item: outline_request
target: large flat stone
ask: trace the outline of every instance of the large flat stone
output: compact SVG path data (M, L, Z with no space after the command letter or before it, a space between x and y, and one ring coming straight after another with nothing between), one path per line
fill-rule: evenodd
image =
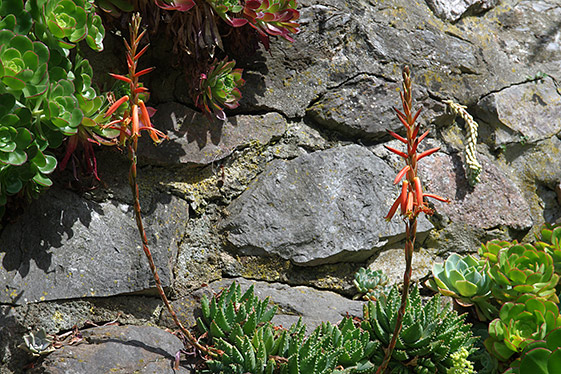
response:
M19 219L5 227L0 235L1 249L0 282L1 286L0 303L23 304L33 302L97 296L107 296L150 289L155 286L145 255L142 249L132 207L115 201L99 203L87 200L70 191L53 188L31 204ZM177 244L184 232L184 221L188 219L188 203L168 194L158 194L144 217L149 244L164 287L170 285L173 274L173 264L177 254Z
M76 345L66 345L47 356L40 366L31 371L31 373L54 374L116 373L121 374L129 374L133 373L144 374L186 374L192 372L186 368L180 366L178 370L173 369L175 354L185 347L177 337L156 327L140 326L111 326L98 327L82 331L83 341Z
M281 283L247 280L243 278L236 278L232 279L224 279L211 283L207 286L196 291L184 298L174 301L173 305L180 319L189 325L195 324L194 313L200 306L200 300L204 294L210 299L213 293L217 293L229 287L234 281L239 283L243 292L253 285L255 294L262 300L268 297L270 298L270 305L278 306L277 313L271 322L276 325L281 325L287 328L302 318L302 322L306 324L308 333L323 322L329 321L334 324L340 322L347 314L353 317L361 317L363 302L348 299L331 291L323 291L305 286L291 286ZM173 323L166 310L162 315L162 322L172 327Z
M139 154L144 162L163 165L184 164L206 165L229 156L238 147L255 141L265 145L274 137L279 137L286 131L287 125L286 120L277 113L270 113L263 115L241 115L229 118L225 121L220 121L214 118L210 119L198 112L178 103L171 102L159 105L153 118L154 126L169 136L169 140L164 141L156 147L147 145L152 141L148 136L143 136L141 145L139 149Z
M229 208L230 216L220 224L228 240L241 253L251 255L276 255L302 265L315 265L325 263L363 261L391 239L403 233L403 224L396 219L388 223L384 219L396 195L396 188L392 184L396 171L364 147L351 145L312 153L287 161L275 160L259 177ZM425 232L432 227L423 217L419 224L419 232Z

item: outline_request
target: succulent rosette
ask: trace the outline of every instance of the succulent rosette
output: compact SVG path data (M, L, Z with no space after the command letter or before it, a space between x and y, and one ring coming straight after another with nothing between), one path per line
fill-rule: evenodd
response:
M482 244L478 252L480 256L484 259L491 265L497 263L498 259L498 255L501 249L512 246L517 244L516 240L512 242L504 241L495 239L487 242L486 244Z
M390 293L391 287L388 283L388 277L380 270L376 270L366 269L361 267L355 274L353 282L359 293L356 298L362 296L363 299L368 300L377 300L380 295Z
M26 35L30 30L33 23L31 15L25 11L23 0L0 0L0 30L7 29L14 31L17 34Z
M199 93L196 99L196 105L206 114L214 113L217 118L221 120L225 120L226 116L223 110L223 106L231 109L238 108L241 97L241 93L239 89L246 82L241 78L243 69L234 69L235 64L235 60L229 61L225 59L219 62L215 60L207 74L202 74L199 85Z
M49 30L56 38L61 39L67 38L70 43L75 43L85 39L88 33L87 24L88 17L84 7L76 4L73 0L51 0L46 2L45 7L45 13L46 23ZM73 44L65 44L66 47L73 47Z
M554 271L553 259L548 253L538 250L530 244L516 244L500 250L498 256L498 262L491 267L489 271L490 276L494 282L492 289L493 296L500 302L511 301L516 299L522 294L529 293L541 298L550 300L558 303L559 301L555 288L559 280L559 276Z
M464 307L474 306L480 320L489 320L496 316L498 309L490 302L491 294L491 278L487 275L482 262L470 255L462 257L453 252L443 264L435 263L432 270L433 276L427 283L427 286L435 291L439 292L443 295L452 297L460 305Z
M561 223L554 225L548 224L544 224L540 230L539 234L536 234L537 242L534 244L537 249L542 250L546 252L551 255L554 263L555 271L558 275L561 275Z
M529 344L533 341L543 339L548 333L561 326L561 318L558 307L554 302L538 298L530 294L523 294L514 302L508 302L503 305L499 312L499 317L491 322L489 326L489 337L485 341L486 349L502 361L507 361L513 354L521 352Z
M243 12L244 17L249 20L249 24L257 30L261 36L265 46L268 50L268 38L270 35L279 36L291 42L295 41L289 34L296 34L299 30L299 25L296 21L299 17L299 13L296 9L296 0L246 0Z
M72 82L68 80L61 80L56 83L52 83L48 93L48 101L45 112L46 117L50 126L54 126L56 130L68 136L74 135L84 116L80 109L78 101L74 95L75 90Z
M537 340L532 342L526 346L520 358L511 363L511 367L504 374L522 374L526 373L539 374L554 374L561 373L561 328L557 328L552 331L542 340Z
M42 43L37 41L33 42L25 35L17 35L13 32L9 30L1 30L0 35L0 92L5 91L10 92L18 98L22 92L25 97L31 97L43 95L47 89L48 76L47 71L49 56L49 52L46 46Z

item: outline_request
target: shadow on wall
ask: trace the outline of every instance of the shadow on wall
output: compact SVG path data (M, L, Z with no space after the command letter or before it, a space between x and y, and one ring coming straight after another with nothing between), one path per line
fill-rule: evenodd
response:
M37 267L47 273L51 266L52 250L61 247L64 241L74 237L73 227L75 222L79 221L84 227L89 228L93 213L104 214L99 204L80 199L76 194L68 194L68 200L55 198L56 191L54 187L39 199L35 201L26 209L26 213L14 222L4 228L0 236L1 247L0 252L2 259L2 266L7 272L16 271L23 278L28 274L32 260Z

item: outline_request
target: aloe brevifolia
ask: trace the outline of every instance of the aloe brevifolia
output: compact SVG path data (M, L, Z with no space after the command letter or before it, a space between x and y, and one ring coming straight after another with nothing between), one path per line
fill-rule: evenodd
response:
M406 145L406 152L386 146L388 150L402 157L406 164L398 173L394 181L395 185L402 181L401 192L395 201L385 219L389 221L395 214L399 207L405 223L405 258L406 266L404 274L403 290L401 301L392 338L386 350L384 359L376 374L380 374L384 372L391 358L402 325L407 303L412 270L411 266L417 228L417 217L422 213L430 215L434 212L424 201L424 197L429 197L445 202L449 202L449 200L433 194L423 192L420 179L417 174L417 162L423 158L438 151L439 147L433 148L418 154L418 147L421 141L428 135L428 130L419 136L420 125L416 121L422 109L413 114L412 109L412 101L411 78L409 69L406 65L403 70L403 80L401 97L403 112L394 107L397 116L405 128L407 136L403 137L389 130L390 135Z
M136 13L132 18L129 28L130 32L130 45L124 40L127 51L126 58L129 72L128 76L109 74L114 78L128 83L130 87L130 95L125 95L114 101L105 114L106 117L114 115L115 119L102 127L109 128L119 131L119 144L127 148L130 160L129 183L132 191L136 223L141 237L143 249L148 261L159 294L175 323L191 344L200 350L208 353L208 349L199 344L192 334L182 325L172 307L163 289L148 243L142 219L137 178L137 153L138 139L141 135L141 131L147 131L154 142L158 143L167 136L152 126L149 113L144 101L148 89L139 83L139 77L152 71L153 67L137 71L138 59L146 52L148 44L138 52L138 48L146 30L139 34L141 19Z

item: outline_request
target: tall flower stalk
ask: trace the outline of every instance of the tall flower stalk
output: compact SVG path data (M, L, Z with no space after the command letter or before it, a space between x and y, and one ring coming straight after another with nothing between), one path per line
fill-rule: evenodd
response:
M432 215L433 211L424 200L424 196L448 203L449 200L433 194L423 192L421 181L417 174L417 164L419 160L438 151L439 147L434 148L418 153L418 147L421 141L427 136L429 131L419 135L420 125L416 121L422 109L418 109L413 115L412 108L412 99L410 69L406 66L403 70L403 80L401 96L403 111L394 108L398 118L406 129L406 138L389 130L390 135L406 145L406 152L401 151L385 145L388 150L402 157L406 164L398 173L393 184L401 183L401 192L393 204L385 220L390 221L399 207L405 223L405 247L404 251L406 266L404 274L402 297L392 338L385 352L385 356L381 366L377 369L376 374L384 373L389 363L400 332L407 304L412 272L412 261L417 229L417 217L422 213Z
M159 294L175 323L191 344L201 351L209 353L207 348L199 344L195 338L180 322L164 291L150 250L148 246L148 242L142 219L137 178L137 153L138 139L141 135L141 131L147 131L154 142L158 143L168 137L160 131L152 127L149 112L144 102L149 90L139 83L139 77L152 71L155 68L149 68L137 71L138 59L146 52L148 45L138 51L140 42L146 31L145 29L139 35L141 19L136 13L132 18L129 28L130 32L130 46L125 39L126 57L129 72L127 76L109 73L114 78L128 83L130 87L130 95L125 95L114 101L105 114L105 117L113 116L117 118L102 127L119 130L119 145L127 148L130 161L129 182L133 197L135 217L142 244L143 250L147 258Z

